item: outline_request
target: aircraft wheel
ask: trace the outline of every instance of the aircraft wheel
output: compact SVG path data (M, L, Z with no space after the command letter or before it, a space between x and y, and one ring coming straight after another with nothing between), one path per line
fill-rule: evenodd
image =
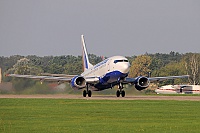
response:
M125 97L125 92L126 91L122 90L121 95L123 97Z
M92 93L90 89L88 92L88 97L91 97L92 95Z
M120 96L120 92L121 91L117 90L116 95L118 98Z
M85 89L83 92L83 97L86 97L87 94Z

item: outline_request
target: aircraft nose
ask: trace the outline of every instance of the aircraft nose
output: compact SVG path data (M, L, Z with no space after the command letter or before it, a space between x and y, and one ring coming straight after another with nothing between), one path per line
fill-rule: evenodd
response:
M130 64L128 63L124 63L126 64L123 64L122 68L124 73L128 73L130 69Z

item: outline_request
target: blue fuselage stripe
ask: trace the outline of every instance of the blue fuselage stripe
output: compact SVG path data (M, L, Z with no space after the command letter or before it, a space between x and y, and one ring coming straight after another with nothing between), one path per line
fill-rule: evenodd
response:
M110 72L106 74L106 75L101 78L100 77L100 82L95 85L95 89L96 88L101 90L111 88L111 86L112 86L116 85L119 78L124 78L128 76L128 75L126 72L125 74L120 72L121 71L112 71L114 72Z

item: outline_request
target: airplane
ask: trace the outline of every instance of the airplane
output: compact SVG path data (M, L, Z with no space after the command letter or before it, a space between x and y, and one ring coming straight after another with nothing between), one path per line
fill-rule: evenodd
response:
M156 89L155 92L158 94L200 94L200 85L164 85L166 86L162 86Z
M92 65L89 61L85 42L83 34L82 36L81 34L82 52L83 67L83 71L84 72L79 75L51 74L47 74L42 76L30 75L6 74L8 75L6 76L24 78L35 79L39 79L41 82L46 81L57 81L58 83L63 82L69 82L72 88L75 89L84 89L83 92L83 97L87 97L85 96L91 97L92 95L92 91L90 90L97 91L101 91L107 89L111 89L115 86L118 86L118 90L116 92L116 97L121 97L119 96L125 97L124 85L126 84L130 84L134 85L137 90L142 90L146 88L150 85L150 82L158 81L162 81L168 79L182 78L186 78L189 76L187 75L177 76L157 77L153 77L139 76L134 78L128 77L129 72L130 68L130 64L127 58L123 56L115 56L105 59L99 63L95 65Z

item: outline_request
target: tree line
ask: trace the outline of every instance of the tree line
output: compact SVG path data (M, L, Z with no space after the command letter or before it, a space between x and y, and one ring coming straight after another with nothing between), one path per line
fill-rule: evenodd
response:
M131 56L127 57L131 65L129 77L136 77L141 75L144 76L150 76L154 77L161 76L170 76L183 75L187 74L190 75L190 79L182 79L170 80L164 81L160 83L161 85L168 84L181 84L185 83L196 84L196 85L200 83L200 53L191 53L181 54L177 52L172 52L165 54L160 53L152 54L147 53L143 55L135 56ZM2 69L3 75L7 73L26 74L37 75L41 75L41 73L62 74L79 74L83 71L82 66L82 56L62 55L64 56L47 56L41 57L34 55L25 56L17 55L6 57L0 56L0 66ZM89 59L92 64L96 64L102 61L102 57L93 54L89 54ZM2 77L5 82L13 80L10 78ZM150 73L150 75L147 74Z

